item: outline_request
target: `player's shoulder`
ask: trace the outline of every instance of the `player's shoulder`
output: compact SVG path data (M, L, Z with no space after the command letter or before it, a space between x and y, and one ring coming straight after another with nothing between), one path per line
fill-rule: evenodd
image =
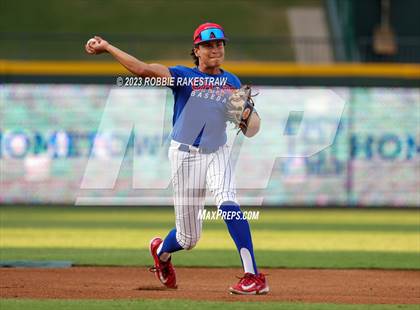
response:
M240 88L242 83L241 82L239 78L234 74L228 71L224 70L224 74L233 85L236 88Z
M193 68L192 68L185 66L181 65L177 65L175 66L169 67L169 70L173 76L175 75L179 75L180 73L189 74L187 73L191 74L193 71L194 73Z
M169 67L175 69L180 70L184 70L191 71L193 68L182 65L177 65Z

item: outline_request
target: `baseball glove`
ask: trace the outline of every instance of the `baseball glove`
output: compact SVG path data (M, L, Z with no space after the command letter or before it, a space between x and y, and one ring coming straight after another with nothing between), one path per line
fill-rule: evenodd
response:
M252 98L256 95L252 95L252 90L249 85L245 85L240 88L233 91L227 102L226 107L226 117L227 121L232 122L238 130L238 134L241 130L245 134L248 127L248 123L251 115L254 110L254 102Z

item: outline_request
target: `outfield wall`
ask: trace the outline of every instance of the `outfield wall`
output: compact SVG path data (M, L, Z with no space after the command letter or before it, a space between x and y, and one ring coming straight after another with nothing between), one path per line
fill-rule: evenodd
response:
M250 166L248 174L241 170L238 174L240 184L238 194L243 204L254 204L260 202L271 205L294 205L317 206L327 205L394 206L398 207L418 206L420 202L419 154L420 150L420 92L418 88L347 88L310 88L314 91L333 91L345 104L339 122L308 96L309 89L292 87L261 87L256 102L264 123L262 138L255 137L256 144L249 146ZM160 145L170 133L173 99L168 89L129 89L129 101L144 107L136 121L136 131L128 140L112 130L98 130L111 92L122 90L112 85L84 84L20 84L8 83L0 85L0 160L0 203L13 203L150 204L171 204L171 189L165 189L167 157ZM337 124L338 128L331 145L309 157L281 157L276 160L266 188L252 189L253 182L262 178L262 170L267 169L272 159L268 154L273 154L280 150L281 154L292 154L299 145L303 150L322 145L331 129ZM99 187L80 189L89 158L92 158ZM114 130L126 125L132 115L124 110L106 115ZM302 114L292 114L288 105L291 101L304 107L316 107L310 118L302 123ZM133 174L142 180L148 180L148 189L142 185L133 187ZM282 140L284 135L294 131L299 132L300 140ZM119 163L121 167L116 177L112 167ZM137 172L133 173L133 164L138 159ZM275 116L286 115L286 120ZM230 137L234 131L229 129Z

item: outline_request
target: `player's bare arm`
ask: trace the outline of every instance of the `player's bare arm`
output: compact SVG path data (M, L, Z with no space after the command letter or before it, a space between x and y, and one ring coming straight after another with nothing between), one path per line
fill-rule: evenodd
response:
M86 52L91 55L95 55L105 53L109 53L120 63L129 71L134 74L141 77L165 77L163 78L171 77L169 70L166 66L159 64L148 64L121 50L100 37L96 36L86 43L85 48Z
M250 118L248 122L248 126L246 131L244 132L243 130L244 135L250 138L254 136L259 132L260 128L261 119L256 111L253 111L250 116L245 116ZM244 118L247 111L244 111Z

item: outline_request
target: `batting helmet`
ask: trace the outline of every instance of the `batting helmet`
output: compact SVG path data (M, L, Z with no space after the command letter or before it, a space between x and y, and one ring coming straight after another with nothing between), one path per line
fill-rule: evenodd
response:
M215 23L204 23L197 27L198 28L194 31L193 40L194 45L197 44L208 41L219 40L224 40L224 41L228 40L225 36L223 28L219 25Z

